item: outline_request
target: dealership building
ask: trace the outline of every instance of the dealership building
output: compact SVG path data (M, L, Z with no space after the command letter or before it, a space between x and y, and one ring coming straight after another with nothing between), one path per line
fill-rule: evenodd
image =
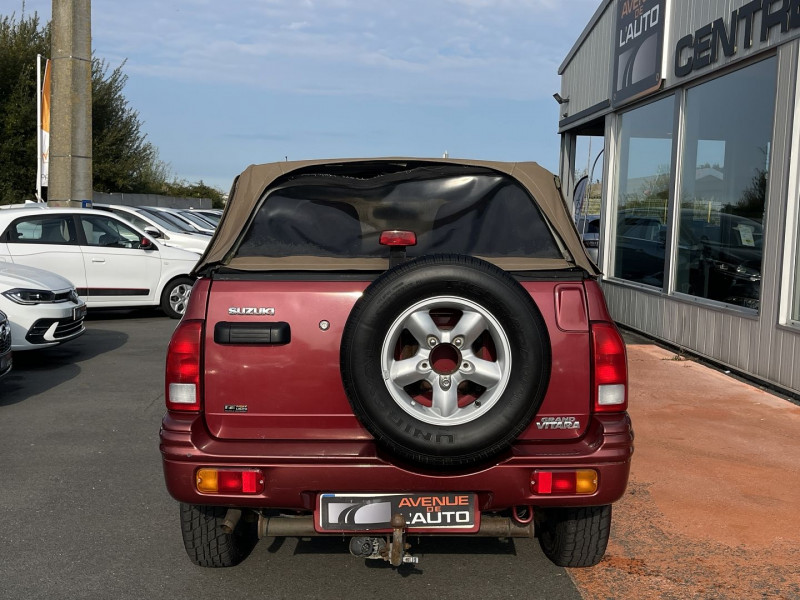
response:
M800 96L797 92L800 50L800 0L603 0L559 69L561 88L557 95L561 141L560 171L564 192L577 217L599 214L599 265L603 272L602 283L613 317L622 325L800 395ZM576 189L576 173L586 167L591 180ZM584 152L585 147L604 148L596 161Z

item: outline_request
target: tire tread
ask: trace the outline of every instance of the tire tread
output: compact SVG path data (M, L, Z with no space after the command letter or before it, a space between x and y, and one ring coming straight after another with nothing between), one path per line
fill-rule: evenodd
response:
M540 518L542 530L539 539L542 550L551 561L560 567L589 567L598 564L602 559L606 550L610 533L612 509L611 505L597 506L544 509Z
M224 532L221 527L227 511L224 507L190 505L181 503L180 508L181 529L184 544L188 557L198 566L218 568L235 566L248 556L255 542L249 534L241 529L245 523L240 522L237 530L230 534Z

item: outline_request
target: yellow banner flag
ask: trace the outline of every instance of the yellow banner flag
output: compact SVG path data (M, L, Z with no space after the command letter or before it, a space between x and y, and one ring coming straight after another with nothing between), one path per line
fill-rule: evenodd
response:
M46 63L42 87L41 112L41 186L44 187L48 186L49 176L49 142L50 120L50 102L51 80L51 61L48 59Z

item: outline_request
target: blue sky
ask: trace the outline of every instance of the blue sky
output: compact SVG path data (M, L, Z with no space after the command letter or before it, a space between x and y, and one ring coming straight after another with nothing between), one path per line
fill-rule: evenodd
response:
M251 163L324 157L439 156L503 160L535 160L553 171L558 165L557 106L551 95L561 87L556 70L599 5L597 0L209 0L93 0L92 5L93 50L113 68L125 60L124 72L130 77L124 92L131 106L137 110L148 137L177 178L208 183L227 191L234 176ZM50 19L51 0L25 0L25 11ZM2 14L21 13L21 0L3 0Z

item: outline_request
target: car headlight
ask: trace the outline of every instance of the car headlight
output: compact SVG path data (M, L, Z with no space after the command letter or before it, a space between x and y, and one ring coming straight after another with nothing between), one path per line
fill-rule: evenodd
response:
M74 303L80 303L80 297L76 289L72 289L69 293L69 300Z
M24 305L34 305L42 303L51 303L55 301L55 293L51 291L46 290L28 289L16 288L4 292L3 295L16 303Z

